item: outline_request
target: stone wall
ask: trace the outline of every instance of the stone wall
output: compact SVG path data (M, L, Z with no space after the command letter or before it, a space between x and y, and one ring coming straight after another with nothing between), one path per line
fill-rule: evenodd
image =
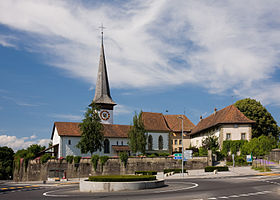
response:
M279 162L280 160L280 149L274 149L268 154L267 158L268 157L267 159L272 161L276 161Z
M113 174L117 175L122 174L133 174L137 171L156 171L161 172L165 169L174 168L181 168L181 162L173 159L173 158L168 157L166 158L129 158L126 168L119 158L110 158L105 164L102 171L100 163L99 163L96 171L94 170L90 159L82 159L78 165L73 163L67 163L65 159L61 160L53 159L49 160L46 164L41 164L39 160L34 160L30 161L27 168L25 168L23 163L23 161L19 168L14 169L14 181L41 181L46 180L49 178L58 177L62 178L64 176L68 178L88 177L90 175L104 175ZM207 166L208 157L197 157L199 158L192 159L185 162L185 169L201 169Z

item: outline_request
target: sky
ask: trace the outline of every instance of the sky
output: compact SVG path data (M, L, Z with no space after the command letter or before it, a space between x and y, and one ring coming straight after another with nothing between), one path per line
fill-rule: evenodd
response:
M279 124L280 118L280 0L247 0L245 5L243 0L142 0L128 1L114 0L110 1L66 0L8 0L0 0L0 146L6 145L16 150L27 147L31 144L49 145L54 121L80 122L88 105L93 100L99 59L101 38L99 26L104 25L104 41L107 66L112 98L118 104L114 110L114 124L131 124L134 113L139 111L158 112L165 114L185 114L194 124L198 123L200 116L206 117L213 113L215 107L221 109L243 98L253 98L261 102L268 110Z

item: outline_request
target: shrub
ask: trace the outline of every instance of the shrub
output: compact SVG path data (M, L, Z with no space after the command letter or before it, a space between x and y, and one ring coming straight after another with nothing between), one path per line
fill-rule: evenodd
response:
M47 162L51 157L51 155L47 153L45 154L44 155L40 157L40 162L43 164Z
M108 156L102 156L98 159L100 159L101 169L103 172L103 167L109 158Z
M206 167L205 168L205 172L213 172L214 170L221 171L229 171L228 167L226 166L208 166Z
M128 158L128 154L125 152L121 152L119 156L120 160L123 162L125 167L127 166Z
M140 181L147 181L156 180L156 177L152 175L119 175L107 175L103 176L91 176L89 177L89 181L102 182L123 182Z
M182 173L182 169L178 168L174 168L176 169L164 169L164 174L171 172L178 173ZM183 171L185 174L187 172L185 168Z
M66 159L67 163L71 163L70 164L73 162L74 156L70 155L69 155L65 157L67 158Z
M199 150L199 156L208 156L208 150L206 148L202 147L200 147Z
M74 159L74 163L76 164L80 163L81 157L82 156L75 156Z
M136 176L137 174L148 175L157 175L157 172L155 171L135 171Z
M159 153L158 156L161 157L167 157L171 154L167 153Z
M92 155L91 160L91 161L93 165L94 170L96 171L98 163L99 157L98 155Z

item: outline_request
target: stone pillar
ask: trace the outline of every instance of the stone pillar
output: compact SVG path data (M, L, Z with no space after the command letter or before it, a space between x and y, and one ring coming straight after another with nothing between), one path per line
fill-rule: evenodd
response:
M212 150L208 150L208 156L207 163L208 161L208 166L213 166L212 154Z

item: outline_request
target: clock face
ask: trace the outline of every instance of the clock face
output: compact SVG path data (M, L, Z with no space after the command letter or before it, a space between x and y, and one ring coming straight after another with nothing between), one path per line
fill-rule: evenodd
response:
M101 111L100 114L101 119L104 120L108 120L110 117L110 113L107 111Z

